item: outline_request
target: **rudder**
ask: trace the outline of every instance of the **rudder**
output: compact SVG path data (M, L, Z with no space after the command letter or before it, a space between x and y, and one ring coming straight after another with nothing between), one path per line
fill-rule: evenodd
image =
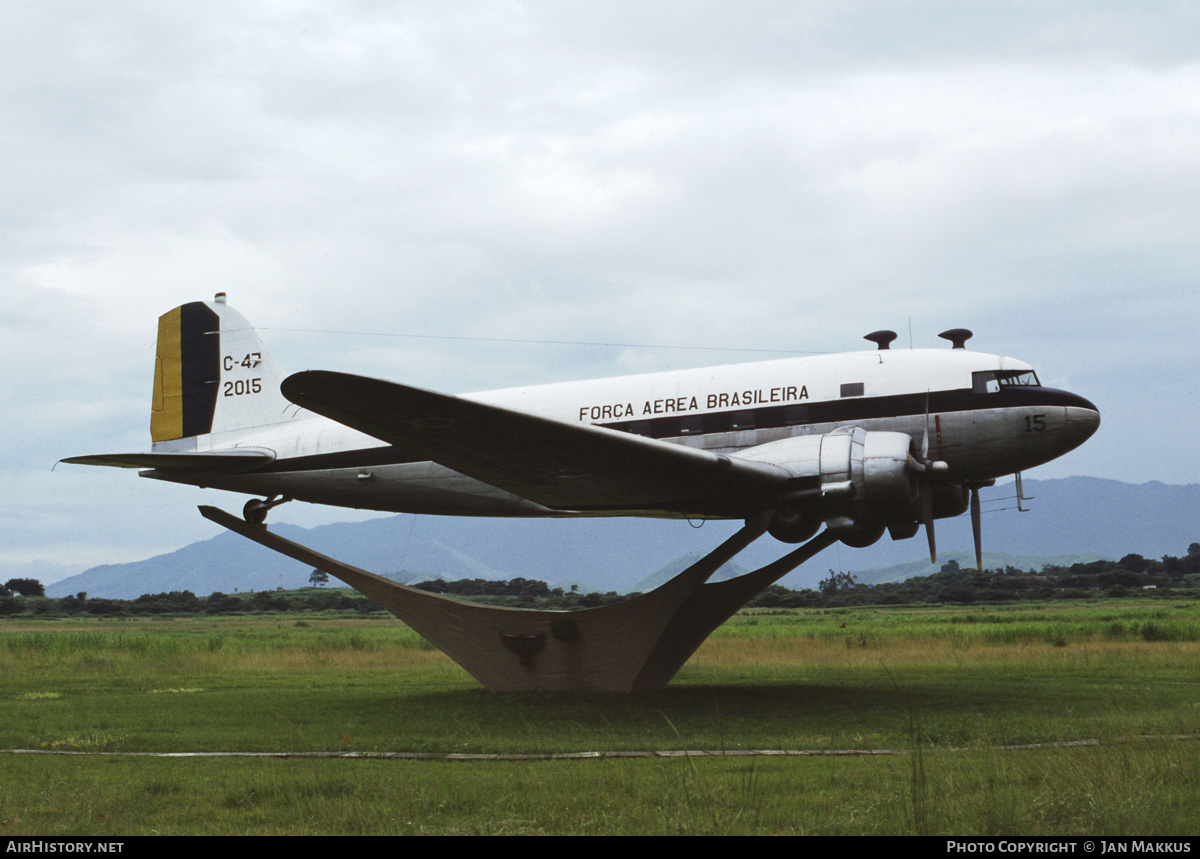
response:
M225 294L220 292L212 302L192 302L175 308L159 317L150 434L155 443L219 432L252 428L286 421L296 413L278 389L283 373L247 320L225 303Z

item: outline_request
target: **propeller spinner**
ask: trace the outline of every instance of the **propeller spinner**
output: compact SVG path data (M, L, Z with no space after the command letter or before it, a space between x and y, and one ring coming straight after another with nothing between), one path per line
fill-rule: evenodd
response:
M908 459L910 467L918 476L918 485L917 494L919 521L925 526L932 563L936 563L937 555L933 508L933 489L932 482L934 474L948 470L947 463L931 459L929 455L929 417L930 407L929 395L927 391L923 433L919 461L910 454Z

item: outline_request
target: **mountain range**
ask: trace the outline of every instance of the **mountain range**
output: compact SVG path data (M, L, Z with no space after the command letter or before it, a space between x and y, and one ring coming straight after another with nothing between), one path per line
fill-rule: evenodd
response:
M338 559L407 583L431 578L540 579L559 586L604 591L647 590L683 566L687 556L706 553L735 531L740 523L687 521L620 518L515 520L399 515L306 529L286 524L272 525L273 531ZM1043 564L1121 557L1132 552L1148 557L1185 554L1190 543L1200 540L1200 485L1132 484L1098 478L1078 477L1024 482L1029 512L1018 511L1012 482L983 490L985 567L1039 568ZM145 594L189 589L198 595L306 586L311 569L231 533L225 532L173 552L135 562L94 567L46 586L48 596L86 592L89 596L130 599ZM854 572L860 581L888 581L929 573L952 557L964 566L973 565L969 517L937 521L939 563L931 566L923 533L898 543L886 538L863 550L836 544L781 581L790 588L812 587L832 569ZM751 569L779 558L789 548L765 536L739 555L724 575Z

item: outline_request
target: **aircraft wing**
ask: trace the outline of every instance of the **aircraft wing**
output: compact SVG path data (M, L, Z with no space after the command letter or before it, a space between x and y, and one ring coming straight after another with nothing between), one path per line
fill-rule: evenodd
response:
M604 428L559 421L392 382L327 371L307 371L290 376L280 385L284 395L296 404L393 445L406 452L554 509L577 511L668 511L699 515L745 515L783 488L790 476L784 469Z

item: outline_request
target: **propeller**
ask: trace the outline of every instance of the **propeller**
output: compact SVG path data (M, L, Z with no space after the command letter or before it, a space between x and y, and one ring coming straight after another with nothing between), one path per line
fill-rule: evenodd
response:
M919 460L908 454L909 467L918 475L917 502L919 522L925 526L930 553L931 563L936 563L937 558L933 506L933 474L946 471L950 468L946 462L931 459L929 453L929 430L930 396L927 390L924 421ZM982 570L982 551L980 486L989 485L995 481L986 481L981 484L970 484L970 513L976 560L977 570Z
M937 556L935 530L933 512L933 496L932 477L934 472L944 471L949 468L945 462L932 460L929 456L929 426L930 396L927 390L925 409L925 416L919 461L909 454L908 459L909 465L918 475L917 501L919 520L925 527L929 546L931 563L936 563Z

